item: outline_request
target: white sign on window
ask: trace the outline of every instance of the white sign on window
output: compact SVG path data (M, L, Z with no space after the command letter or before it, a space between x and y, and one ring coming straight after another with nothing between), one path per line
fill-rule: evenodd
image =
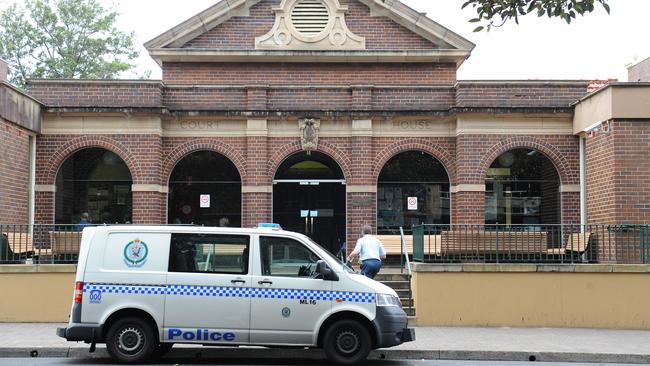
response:
M418 209L418 198L416 197L408 197L408 202L407 200L408 206L408 210L413 210L417 211Z
M211 204L211 197L209 194L205 194L200 196L200 208L210 208Z

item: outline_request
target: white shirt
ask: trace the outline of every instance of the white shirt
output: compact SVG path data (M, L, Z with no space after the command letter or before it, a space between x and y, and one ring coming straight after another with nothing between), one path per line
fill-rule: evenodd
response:
M379 260L386 256L385 250L380 240L371 235L365 235L358 240L354 250L359 253L360 260L363 261L369 259L375 259Z

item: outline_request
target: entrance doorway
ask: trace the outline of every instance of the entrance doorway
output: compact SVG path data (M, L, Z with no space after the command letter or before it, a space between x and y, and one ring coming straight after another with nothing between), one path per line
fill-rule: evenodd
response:
M303 233L335 255L345 243L346 229L345 221L346 215L346 192L345 179L341 169L336 162L327 155L317 152L299 152L286 159L279 168L274 179L273 200L273 220L287 230Z

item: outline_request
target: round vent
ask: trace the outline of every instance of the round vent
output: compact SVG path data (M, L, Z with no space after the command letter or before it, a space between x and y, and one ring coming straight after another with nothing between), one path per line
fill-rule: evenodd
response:
M300 0L295 5L291 14L292 23L296 31L306 36L314 36L324 31L328 24L329 20L329 12L327 6L320 0Z

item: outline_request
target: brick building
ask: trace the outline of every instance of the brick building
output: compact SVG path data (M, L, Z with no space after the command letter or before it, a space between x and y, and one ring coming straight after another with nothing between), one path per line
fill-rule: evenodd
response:
M86 212L94 223L188 223L216 225L225 218L235 227L275 221L290 229L305 232L334 251L343 242L355 239L361 224L369 223L386 235L417 223L450 224L519 224L530 225L633 222L646 224L650 215L650 168L646 167L650 144L650 111L647 85L612 84L590 95L590 81L458 81L455 74L475 45L396 0L238 0L221 2L145 44L164 72L161 81L101 80L31 80L25 104L39 102L38 123L26 128L14 117L1 115L4 160L0 213L1 223L77 224ZM635 100L646 100L627 114L621 95L631 90ZM17 92L4 83L1 91Z

